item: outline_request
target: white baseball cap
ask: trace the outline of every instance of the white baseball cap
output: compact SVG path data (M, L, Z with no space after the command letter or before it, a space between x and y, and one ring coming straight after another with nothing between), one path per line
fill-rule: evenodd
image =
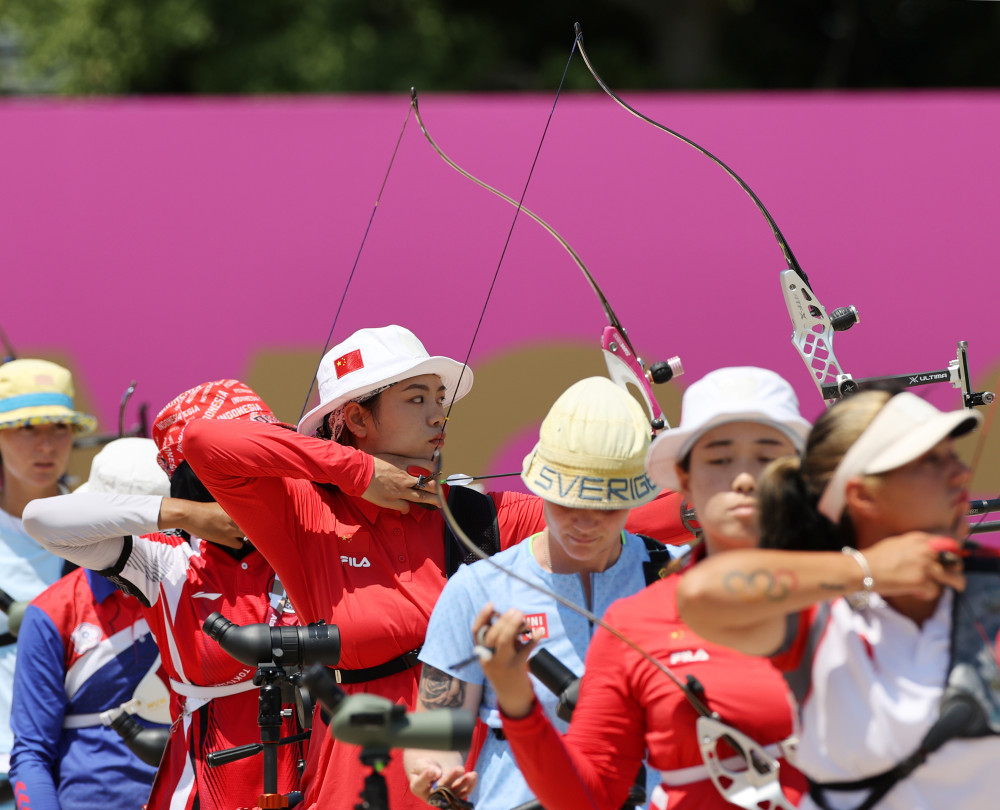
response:
M687 388L682 398L681 421L679 427L661 432L652 442L647 459L647 471L653 481L664 488L677 490L680 485L674 465L684 459L701 436L719 426L735 422L756 422L776 428L785 434L799 451L803 449L811 424L801 416L796 395L790 384L776 372L756 367L728 367L711 372Z
M170 496L170 479L157 463L157 446L152 439L128 437L111 441L94 456L88 480L79 486L74 492L89 492Z
M468 393L473 383L473 371L461 363L443 356L429 356L423 345L411 331L398 325L361 329L328 351L321 361L317 375L320 404L305 415L298 424L298 433L313 435L328 414L352 401L402 380L426 374L436 374L442 381L449 401L457 401Z
M628 392L605 377L591 377L573 384L553 404L541 425L538 443L524 459L521 477L528 489L543 499L565 507L601 510L629 509L653 500L660 490L645 473L645 459L650 440L649 420L641 406Z
M914 393L902 392L890 398L844 455L819 500L817 509L834 523L840 522L845 506L847 481L853 477L887 472L898 468L918 458L947 437L957 438L973 430L982 423L982 414L968 409L944 413Z

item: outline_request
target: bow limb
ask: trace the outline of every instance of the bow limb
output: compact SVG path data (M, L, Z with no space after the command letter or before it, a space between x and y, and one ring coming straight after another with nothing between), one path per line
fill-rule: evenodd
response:
M368 221L332 322L325 345L318 361L299 415L300 422L308 407L322 359L330 346L336 326L359 262L390 174L409 120L412 109L408 107L406 116L397 139Z
M518 214L523 214L536 223L562 246L581 272L599 301L608 321L602 335L602 351L612 380L627 390L635 389L645 405L651 423L656 430L666 425L666 420L652 390L651 381L663 382L683 372L679 359L673 358L665 364L655 364L650 370L646 369L631 343L624 328L597 282L578 254L564 237L547 222L520 202L478 178L460 166L443 151L430 134L420 114L416 90L411 88L411 107L415 118L427 142L445 163L467 179L515 207Z
M852 389L851 377L843 372L833 350L833 332L846 330L858 321L857 311L852 307L838 309L830 316L810 288L808 277L799 264L775 220L749 185L730 167L714 154L687 137L645 115L620 98L598 74L585 49L581 27L578 22L575 27L578 50L589 72L603 91L623 109L643 121L688 145L717 164L743 189L766 220L778 244L788 268L781 273L781 282L788 311L793 324L792 342L825 399L832 400Z
M575 23L578 50L589 72L604 92L622 108L634 116L690 146L717 164L747 193L768 223L782 252L789 269L795 270L808 282L804 272L798 263L787 242L773 218L755 193L741 177L718 157L689 138L643 114L619 97L598 74L584 48L582 29L579 23Z

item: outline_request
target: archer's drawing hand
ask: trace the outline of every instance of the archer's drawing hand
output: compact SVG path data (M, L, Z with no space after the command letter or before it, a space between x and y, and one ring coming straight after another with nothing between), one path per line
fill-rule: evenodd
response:
M374 471L368 487L362 495L364 499L382 507L408 513L412 503L434 508L437 498L437 485L435 481L427 479L431 472L427 469L428 459L416 459L385 454L374 456Z
M206 503L173 498L162 498L158 523L159 529L181 529L189 534L226 547L238 549L244 545L246 539L243 532L218 503L212 502Z

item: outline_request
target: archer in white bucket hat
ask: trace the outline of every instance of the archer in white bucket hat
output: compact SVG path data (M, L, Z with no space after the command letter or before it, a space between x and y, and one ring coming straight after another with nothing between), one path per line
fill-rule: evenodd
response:
M711 372L690 386L683 395L680 426L660 433L652 443L647 461L647 472L655 484L676 491L680 486L675 467L686 459L695 443L710 430L733 422L754 422L774 427L786 435L797 450L802 451L811 424L801 416L796 395L790 384L774 371L756 367L727 367Z
M298 433L314 435L330 414L336 412L352 401L363 402L395 383L420 375L433 374L441 379L449 402L461 399L470 391L473 383L472 370L460 363L444 356L430 356L418 338L406 328L396 325L362 329L328 351L321 361L317 375L320 404L308 412L298 424ZM334 430L334 439L339 432L339 427Z

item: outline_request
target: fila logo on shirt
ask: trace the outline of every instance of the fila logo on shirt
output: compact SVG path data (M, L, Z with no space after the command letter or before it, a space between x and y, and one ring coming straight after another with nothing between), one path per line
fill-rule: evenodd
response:
M669 665L673 665L693 663L704 662L709 660L709 654L703 649L687 650L676 651L671 654L669 661Z
M341 555L340 560L343 564L350 566L348 567L366 568L371 566L371 564L367 557L356 558L356 557Z

